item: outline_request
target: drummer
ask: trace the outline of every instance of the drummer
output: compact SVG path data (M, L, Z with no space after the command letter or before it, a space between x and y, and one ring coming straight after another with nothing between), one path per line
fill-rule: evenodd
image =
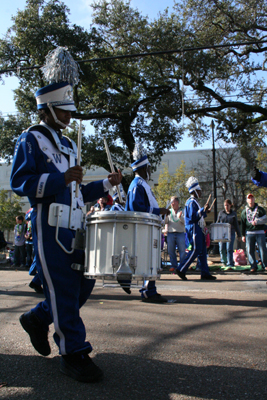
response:
M147 182L150 178L150 166L148 158L144 150L141 145L137 145L134 150L133 155L135 162L131 166L135 174L135 178L131 183L128 190L125 211L133 211L151 213L157 215L169 215L170 211L164 208L160 208L150 187ZM141 297L143 302L156 303L164 303L168 301L164 297L157 293L155 282L146 280L141 290Z

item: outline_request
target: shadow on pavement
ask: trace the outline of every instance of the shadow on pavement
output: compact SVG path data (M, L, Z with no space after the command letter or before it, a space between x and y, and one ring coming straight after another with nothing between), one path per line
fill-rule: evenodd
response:
M142 399L153 400L206 399L230 400L235 399L263 400L267 395L267 391L265 383L266 371L233 367L224 367L213 365L200 367L179 364L179 360L173 360L169 362L119 354L105 353L97 356L93 359L103 370L105 375L102 382L94 384L79 383L61 374L59 370L60 358L57 356L53 358L45 358L36 356L0 355L1 371L1 382L6 382L7 386L0 387L0 395L1 399L18 400L74 399L111 400L138 400Z

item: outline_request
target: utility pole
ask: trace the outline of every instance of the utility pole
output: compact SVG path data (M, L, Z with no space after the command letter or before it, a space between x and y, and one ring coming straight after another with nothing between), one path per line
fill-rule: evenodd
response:
M213 162L213 186L214 198L218 199L217 198L216 181L216 160L215 155L216 151L215 147L214 130L215 125L213 120L211 121L212 135L212 144ZM214 223L216 223L217 219L217 199L214 204Z

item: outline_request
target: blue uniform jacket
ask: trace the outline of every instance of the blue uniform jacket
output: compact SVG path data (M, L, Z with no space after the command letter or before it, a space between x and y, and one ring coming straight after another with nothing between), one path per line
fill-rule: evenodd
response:
M36 266L45 292L45 300L41 302L32 310L47 329L53 320L55 329L54 338L62 354L71 354L77 352L89 353L93 347L86 340L85 327L79 313L79 309L87 300L94 286L94 280L86 279L82 271L76 271L71 268L73 263L84 264L84 251L78 249L71 252L75 229L60 227L57 236L59 243L55 239L56 227L48 224L49 207L51 203L58 203L69 206L71 205L70 185L65 184L65 171L69 168L68 155L62 152L74 146L66 137L58 138L60 142L57 146L51 132L40 124L21 134L16 144L10 182L12 190L20 196L27 196L33 209L31 217L34 246L36 253ZM80 187L85 202L93 201L105 195L103 181L96 181ZM74 155L71 164L75 164ZM63 144L67 149L61 148Z
M160 209L158 208L151 208L147 194L142 184L143 183L142 179L140 179L137 175L131 183L129 187L127 195L127 199L125 207L125 211L132 211L145 212L154 214L159 215L160 213Z
M56 149L53 155L54 159L52 161L39 147L37 141L33 134L29 131L25 131L19 138L15 147L14 158L10 180L10 184L13 191L20 196L27 196L32 207L40 203L50 204L54 202L62 204L70 205L70 188L66 186L64 172L60 172L57 167L57 164L61 163L63 157L68 157ZM96 181L80 187L85 202L93 201L107 193L103 189L103 181ZM61 137L60 142L67 147L71 147L71 142L65 137Z
M205 218L207 215L203 207L201 208L196 199L192 196L187 200L185 207L184 217L185 221L185 227L189 243L191 244L195 241L197 242L194 244L202 244L203 238L203 234L202 229L199 225L198 223L202 216Z
M261 177L260 181L254 180L252 177L251 179L253 183L259 187L267 187L267 173L263 172L264 171L260 171L261 175Z

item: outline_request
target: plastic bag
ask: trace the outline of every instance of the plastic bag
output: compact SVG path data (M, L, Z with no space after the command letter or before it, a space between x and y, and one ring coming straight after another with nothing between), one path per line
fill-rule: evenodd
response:
M247 262L245 253L243 249L237 249L239 250L235 250L233 254L234 265L236 266L247 265Z

